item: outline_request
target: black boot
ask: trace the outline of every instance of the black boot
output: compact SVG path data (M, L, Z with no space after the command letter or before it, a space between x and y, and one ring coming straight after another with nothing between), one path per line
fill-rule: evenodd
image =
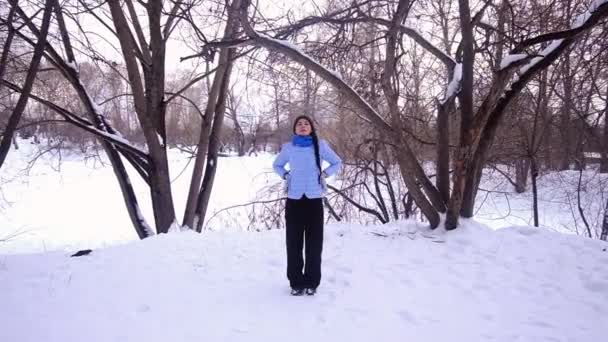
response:
M292 288L291 293L292 296L302 296L304 294L305 290L301 288Z

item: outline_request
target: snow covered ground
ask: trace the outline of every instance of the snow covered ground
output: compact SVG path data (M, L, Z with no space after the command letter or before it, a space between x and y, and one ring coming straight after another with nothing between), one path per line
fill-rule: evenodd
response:
M414 222L382 227L364 227L353 225L331 225L326 229L323 280L316 297L291 297L285 277L283 231L245 232L172 233L122 245L96 250L87 256L72 258L65 251L41 254L0 256L0 299L2 303L0 341L228 341L527 341L561 341L594 342L604 340L608 317L608 253L603 242L525 227L491 230L469 221L463 228L447 234L445 243L437 243L420 235Z
M578 178L576 172L551 175L541 178L541 229L524 226L530 222L529 193L517 195L498 177L488 177L482 187L496 192L481 194L477 220L464 220L463 227L450 233L439 232L441 239L424 237L424 224L406 221L385 225L329 224L326 228L322 285L315 297L290 297L285 272L284 231L241 232L238 223L248 219L245 212L237 210L213 219L205 233L177 232L138 241L131 227L112 172L92 159L84 167L79 156L62 155L61 173L57 171L57 156L43 155L26 178L21 176L31 149L24 142L19 153L11 153L0 174L0 241L0 260L0 341L245 341L467 341L556 341L595 342L604 340L608 317L608 243L553 231L572 231L577 224L568 208L573 192L556 181L572 182ZM270 172L271 155L248 158L221 158L210 212L251 200L262 187L276 181ZM177 178L188 162L177 151L171 155L175 184L177 213L181 217L189 169ZM604 202L599 196L604 180L600 177L585 182L582 204L590 211ZM94 248L92 254L72 259L70 254L81 248ZM145 188L133 177L140 196L147 196ZM151 218L149 206L143 206L144 214Z
M30 171L26 171L30 157L37 154L37 148L27 142L22 142L20 151L11 151L0 173L0 240L8 236L19 235L0 244L0 253L47 251L59 249L69 250L100 247L135 240L137 236L130 222L117 181L109 165L105 168L99 159L89 157L84 165L82 156L64 150L61 156L48 154L39 157ZM217 211L232 205L247 203L258 195L258 190L271 183L280 183L280 178L274 175L271 166L273 155L263 154L258 157L220 158L207 220ZM193 161L189 162L188 155L177 150L170 150L170 162L173 179L174 198L178 219L183 216ZM237 209L214 218L207 224L208 229L237 230L242 226L240 222L247 219L246 209ZM153 227L153 218L147 186L133 170L131 174L131 181L138 196L142 212ZM267 194L274 198L275 194Z
M0 253L17 253L104 247L138 239L129 219L114 175L109 167L104 167L100 160L90 157L84 165L81 156L63 151L62 156L45 154L38 158L33 167L26 172L29 158L37 153L37 149L25 140L18 151L11 151L0 173L0 240L16 236L0 243ZM239 157L220 158L209 210L206 220L206 229L240 231L246 229L249 223L248 208L241 207L215 214L222 209L254 200L267 200L282 196L279 178L272 172L271 165L274 155L261 153L258 157ZM512 185L502 176L495 172L485 174L477 201L476 220L494 228L533 224L531 209L532 203L531 191L515 195ZM539 180L540 224L545 229L583 234L585 230L577 208L576 190L579 172L570 171L544 175ZM600 226L605 202L604 193L608 193L608 176L588 172L583 179L581 204L591 225ZM171 149L170 160L177 217L182 218L192 165L185 153ZM131 180L138 195L143 213L151 224L153 219L147 188L135 173L131 172ZM261 191L274 184L279 185L269 191Z

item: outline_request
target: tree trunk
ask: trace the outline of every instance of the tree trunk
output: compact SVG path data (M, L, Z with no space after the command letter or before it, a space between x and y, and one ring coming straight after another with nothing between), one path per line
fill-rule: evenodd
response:
M238 155L239 157L244 156L246 152L245 149L245 145L246 143L243 131L239 128L239 130L237 130L237 149Z
M439 104L438 108L437 121L437 171L436 186L444 203L448 203L450 192L450 180L449 176L450 160L450 155L449 146L450 138L449 115L454 109L454 100L450 99L447 103Z
M201 190L198 196L196 215L197 219L195 223L196 231L201 232L203 227L213 185L218 163L218 157L219 141L222 128L226 105L226 97L230 80L231 71L233 66L233 60L235 53L235 49L228 49L227 57L228 63L221 84L220 90L217 101L213 126L209 140L207 159L207 163L205 169L205 173L202 181ZM233 1L237 4L238 0Z
M574 146L572 149L572 154L574 162L574 170L580 171L581 170L585 170L586 164L584 153L584 148L586 141L587 130L585 129L586 123L582 121L583 119L577 116L574 120L574 124L572 128L577 132L573 137L573 142Z
M516 175L515 184L516 182L515 189L516 193L522 193L526 191L528 176L530 169L530 161L527 159L520 159L515 162Z
M12 143L13 141L14 148L15 150L19 150L19 146L18 141L16 137L16 135L14 135L13 138Z
M150 190L157 232L166 233L175 221L175 212L173 200L167 155L166 114L166 105L164 101L165 73L165 43L162 36L161 23L162 1L158 0L151 0L146 7L150 24L149 29L150 33L149 52L143 55L151 55L151 63L148 67L144 67L145 95L146 115L148 116L152 127L148 130L144 129L144 133L148 147L152 164L150 172ZM141 46L141 50L147 50L147 46Z
M560 134L561 138L560 145L560 158L559 169L560 171L569 170L572 153L571 128L570 119L572 108L572 84L573 80L570 73L570 59L568 55L565 54L562 74L563 78L564 96L560 116Z
M193 169L187 202L182 225L196 230L195 223L196 209L205 162L208 157L207 155L211 129L219 92L220 92L223 77L227 67L227 50L220 53L219 65L215 73L212 85L208 93L208 100L203 119L201 123L201 128L199 136L199 141L197 145L197 152Z
M465 201L466 190L474 192L473 185L467 178L467 171L471 169L472 150L471 152L472 144L465 142L466 145L459 146L458 150L453 161L453 181L452 192L448 204L445 226L447 230L455 229L458 225L458 220L461 215L461 210L470 210L472 214L473 208L464 207ZM473 205L474 201L470 203Z
M407 188L411 198L412 198L421 210L422 213L429 221L431 228L437 228L440 222L439 212L429 201L421 190L419 185L414 176L412 161L408 155L404 154L402 150L395 149L395 152L402 178Z
M210 162L211 141L213 137L212 127L216 125L215 120L218 116L218 107L221 101L225 101L225 93L229 84L224 82L229 79L229 74L232 67L232 57L234 54L231 49L221 49L218 64L219 64L214 76L213 82L208 95L208 100L203 120L197 149L197 153L193 170L183 222L183 226L200 231L199 226L203 223L198 210L202 205L200 194L204 192L201 188L201 182L203 178L203 170L206 161L207 168L217 161ZM228 21L224 31L224 36L227 40L232 37L236 30L237 23L236 10L240 5L240 0L234 0L229 11ZM223 113L225 109L225 102L222 106L222 123L223 121ZM208 171L205 168L205 177Z
M234 131L236 136L237 152L239 157L245 155L245 147L246 141L244 132L239 122L238 117L238 109L236 108L235 101L231 99L232 106L228 109L230 113L233 120L234 126ZM230 93L229 94L230 98L233 98Z
M605 95L605 99L604 118L604 125L602 138L601 151L601 156L600 173L608 173L608 90Z
M152 204L153 208L156 227L158 233L167 233L172 224L175 222L175 212L172 194L171 187L167 156L166 153L160 153L156 155L151 155L151 160L154 162L150 172L150 187Z
M473 216L476 197L486 160L488 152L493 143L496 132L499 126L502 115L497 113L504 113L506 104L500 109L496 109L496 115L491 115L483 128L475 153L469 167L466 171L466 175L465 186L460 214L461 216L469 218Z
M460 92L458 97L460 105L461 119L459 145L453 161L453 183L452 192L448 204L445 226L447 230L455 229L458 225L458 220L460 216L464 198L465 190L467 186L466 177L467 169L468 171L473 154L474 137L478 133L471 130L473 122L473 75L474 61L475 57L473 31L473 25L471 21L470 9L468 0L458 0L459 9L463 51L462 60L462 79Z
M444 203L448 203L450 194L450 150L449 146L450 140L450 114L455 111L455 99L447 99L444 104L438 103L437 122L437 171L436 186ZM446 3L440 2L437 3L441 25L442 41L445 50L448 55L451 55L451 45L452 39L449 33L450 27L448 14L445 8ZM446 64L448 85L451 82L454 75L454 66Z
M536 162L534 158L532 158L531 163L531 175L533 194L533 207L534 225L535 227L539 227L538 209L538 191L537 186L538 168Z
M607 241L608 235L608 199L607 199L604 210L604 215L602 223L602 227L600 236L600 240Z

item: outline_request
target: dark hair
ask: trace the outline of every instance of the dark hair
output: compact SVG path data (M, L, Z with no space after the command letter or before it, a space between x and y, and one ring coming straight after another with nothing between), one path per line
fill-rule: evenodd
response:
M311 131L310 136L312 137L315 156L316 163L319 171L319 183L321 183L321 173L322 173L320 157L318 137L317 137L313 121L311 118L305 115L301 115L297 117L296 117L293 123L293 133L295 134L297 122L301 119L304 119L309 122L309 123L311 127Z

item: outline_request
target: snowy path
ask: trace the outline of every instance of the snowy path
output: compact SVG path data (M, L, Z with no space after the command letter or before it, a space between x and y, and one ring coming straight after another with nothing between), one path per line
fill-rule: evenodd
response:
M33 255L0 255L0 302L4 304L0 314L0 341L273 341L519 341L561 341L594 342L603 340L608 320L608 256L606 243L523 227L493 231L469 221L464 230L448 233L446 243L436 243L419 235L410 236L405 232L416 228L410 223L385 228L336 225L327 227L322 285L315 297L290 297L284 273L283 231L255 233L176 233L95 251L90 256L71 258L62 252ZM388 237L375 236L371 231L381 232Z

